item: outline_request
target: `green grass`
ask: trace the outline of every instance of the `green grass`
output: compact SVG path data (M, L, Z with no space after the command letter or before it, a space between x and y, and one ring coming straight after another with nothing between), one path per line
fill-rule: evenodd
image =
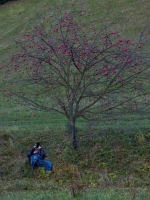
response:
M28 151L36 141L41 141L42 145L47 153L49 158L54 164L54 174L49 178L54 184L55 186L56 182L59 186L67 189L71 181L77 181L77 184L85 184L89 187L141 187L149 187L149 175L150 165L149 161L150 145L150 131L132 130L126 132L120 129L111 129L108 132L108 129L97 131L91 131L89 130L85 131L80 127L78 131L78 141L79 147L77 152L70 147L69 136L65 129L60 127L56 129L52 126L38 130L38 126L34 129L23 130L23 126L20 130L17 130L18 126L16 126L16 130L0 131L1 143L1 151L0 155L3 159L0 165L0 172L2 179L6 181L6 186L1 185L1 189L5 191L10 191L18 189L17 182L21 181L23 185L23 188L19 187L20 191L24 188L23 179L27 180L26 184L30 184L31 180L50 180L40 169L36 171L35 177L32 175L32 171L27 160L26 155ZM17 177L17 181L14 185L10 184L5 180L10 179L15 180ZM30 186L27 190L31 190ZM46 184L45 186L42 188L46 188Z
M59 200L74 200L72 199L81 200L128 200L126 199L130 200L134 199L135 200L148 200L150 197L149 193L146 190L138 188L139 189L121 190L116 189L106 190L99 190L87 191L83 196L83 193L79 193L74 197L72 196L70 192L65 191L61 191L57 192L58 191L49 192L51 191L39 192L35 192L9 193L2 196L1 195L1 200L23 200L21 199L28 200L35 200L33 199L42 200L52 199Z

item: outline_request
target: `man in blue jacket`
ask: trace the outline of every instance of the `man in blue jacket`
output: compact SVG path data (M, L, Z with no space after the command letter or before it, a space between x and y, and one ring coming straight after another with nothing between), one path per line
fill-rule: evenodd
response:
M49 161L44 160L46 156L45 152L44 151L41 147L39 142L37 142L32 149L28 152L27 156L33 169L37 167L45 167L45 170L47 174L50 171L52 171L53 164Z

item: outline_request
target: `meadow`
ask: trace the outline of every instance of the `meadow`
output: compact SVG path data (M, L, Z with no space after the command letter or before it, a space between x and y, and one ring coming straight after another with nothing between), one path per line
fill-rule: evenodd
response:
M26 199L37 199L41 200L50 199L75 199L124 200L128 199L141 200L148 200L150 197L150 128L149 113L146 115L121 113L110 121L106 121L103 117L97 122L90 124L81 118L77 122L78 150L76 152L70 145L70 136L68 132L68 127L67 120L59 114L52 112L35 111L13 103L9 100L1 92L0 99L0 139L0 199L4 200L13 199L17 200ZM35 0L19 0L0 5L0 62L3 66L17 49L13 42L16 38L21 39L22 35L27 27L31 27L34 23L38 22L36 13L43 15L48 4L56 6L56 1L52 0L45 0L41 1ZM106 0L86 0L84 4L85 8L92 15L92 19L98 27L101 20L110 23L115 20L115 27L126 37L137 35L142 28L147 25L149 15L150 3L148 0L112 0L114 1ZM26 156L27 152L33 145L36 141L40 141L50 160L54 163L54 173L47 175L42 168L32 171ZM57 4L63 7L69 7L72 1L58 0ZM0 91L2 91L4 86L4 74L0 70ZM125 17L127 23L121 24L120 19ZM81 5L80 0L76 4Z

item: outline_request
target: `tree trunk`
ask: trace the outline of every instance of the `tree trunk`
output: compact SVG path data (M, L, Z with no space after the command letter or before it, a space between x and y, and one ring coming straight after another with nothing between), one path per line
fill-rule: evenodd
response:
M72 115L71 117L70 115L69 124L70 129L69 133L70 131L71 142L75 150L76 149L77 149L76 133L75 120Z

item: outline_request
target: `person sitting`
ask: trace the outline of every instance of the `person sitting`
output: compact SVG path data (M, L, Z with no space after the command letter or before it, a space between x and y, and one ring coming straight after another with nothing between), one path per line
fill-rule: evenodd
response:
M52 162L45 160L44 160L46 156L45 152L44 151L41 147L39 142L37 142L34 146L27 154L27 156L29 160L32 167L32 169L34 169L38 167L45 167L45 172L47 173L51 171L52 171L53 166Z

